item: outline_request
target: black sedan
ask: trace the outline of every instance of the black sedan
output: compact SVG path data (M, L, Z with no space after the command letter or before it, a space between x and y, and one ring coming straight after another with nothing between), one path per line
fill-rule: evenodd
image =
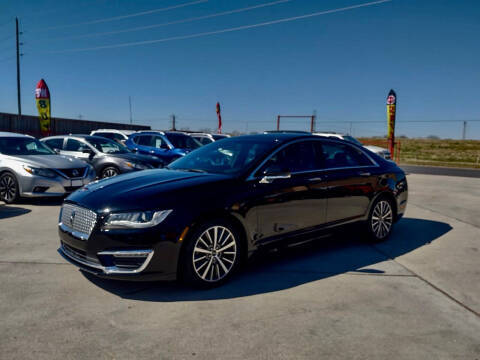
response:
M229 138L207 145L170 164L167 169L146 171L103 180L86 186L66 199L61 211L59 229L61 241L60 253L68 260L82 269L100 276L121 279L167 279L178 278L197 285L212 286L225 282L253 252L260 248L300 239L311 238L345 224L357 223L370 241L381 241L388 237L394 225L403 215L407 202L407 182L404 172L392 162L387 161L362 147L342 141L303 134L264 134Z
M102 178L106 178L133 171L157 168L161 168L165 165L163 161L153 156L142 155L132 152L123 145L115 141L100 136L78 135L62 135L43 138L41 141L60 154L76 157L90 163L94 167L97 177Z

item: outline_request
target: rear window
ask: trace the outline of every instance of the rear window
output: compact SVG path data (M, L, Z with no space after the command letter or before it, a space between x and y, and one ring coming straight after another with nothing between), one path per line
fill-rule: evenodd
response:
M175 148L187 149L192 150L199 148L202 145L197 140L192 137L188 135L177 133L170 133L165 135Z

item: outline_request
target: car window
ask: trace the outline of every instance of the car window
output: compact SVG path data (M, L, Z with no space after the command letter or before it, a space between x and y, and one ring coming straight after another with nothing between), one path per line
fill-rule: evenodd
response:
M162 137L157 135L158 136L152 136L152 146L156 148L161 148L166 149L164 148L168 149L168 146L165 141Z
M360 150L354 147L347 144L323 142L321 146L322 148L323 168L337 168L348 167L365 166L369 166L373 165L370 159Z
M248 139L229 139L224 141L211 143L198 149L175 161L168 166L169 169L186 170L197 170L212 173L228 174L235 175L240 174L262 158L270 150L274 143L260 143L254 140Z
M268 169L269 172L289 172L293 173L298 172L315 170L319 168L315 153L314 142L310 141L304 141L292 144L275 153L264 165L257 175L260 176Z
M166 136L172 145L176 148L193 150L198 148L202 145L198 141L191 136L180 133L167 133Z
M56 138L54 139L49 139L44 141L50 148L55 149L61 150L63 147L64 138Z
M55 155L56 153L48 147L36 139L32 138L22 137L2 137L0 140L0 153L7 155Z
M100 137L91 136L86 138L86 141L97 150L103 153L111 154L128 153L129 151L125 146L115 141L108 139Z
M80 152L84 150L89 150L89 147L85 144L75 139L67 139L67 141L65 149L67 151L73 151Z
M152 137L151 135L141 135L137 137L136 138L136 143L140 145L147 146L151 146L152 140L151 141Z

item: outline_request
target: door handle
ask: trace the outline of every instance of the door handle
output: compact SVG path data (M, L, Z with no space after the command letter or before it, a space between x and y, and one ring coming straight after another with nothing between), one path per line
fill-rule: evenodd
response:
M366 177L371 176L371 173L369 172L359 172L358 175L361 176Z
M318 181L322 181L322 178L320 177L316 177L312 178L309 178L308 181L313 182Z

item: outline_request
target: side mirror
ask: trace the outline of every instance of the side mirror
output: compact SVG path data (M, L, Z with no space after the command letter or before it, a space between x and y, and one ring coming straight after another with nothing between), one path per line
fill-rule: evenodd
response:
M57 154L60 154L60 149L56 148L51 149Z
M82 153L87 154L88 154L88 158L91 159L94 157L95 153L90 149L84 149L83 148Z
M287 179L291 178L291 173L288 171L279 169L279 167L274 165L274 166L267 167L263 173L263 177L261 178L260 183L271 183L275 180L282 179Z

